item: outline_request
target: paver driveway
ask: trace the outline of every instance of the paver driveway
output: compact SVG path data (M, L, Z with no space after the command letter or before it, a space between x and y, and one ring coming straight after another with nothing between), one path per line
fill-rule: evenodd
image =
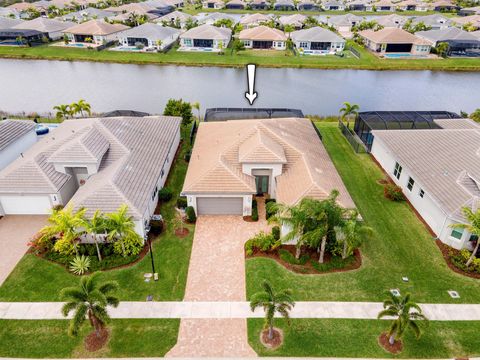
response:
M246 301L245 276L244 243L256 233L269 228L265 220L257 222L245 222L242 217L234 216L200 216L197 221L190 263L185 296L185 301ZM202 356L207 357L249 357L256 355L249 345L247 335L247 325L245 319L182 319L177 344L167 355L178 357ZM264 213L263 208L259 203L259 214ZM264 215L260 218L265 219Z
M41 215L9 215L0 219L0 285L2 284L28 249L27 244L36 232L47 223L47 216Z

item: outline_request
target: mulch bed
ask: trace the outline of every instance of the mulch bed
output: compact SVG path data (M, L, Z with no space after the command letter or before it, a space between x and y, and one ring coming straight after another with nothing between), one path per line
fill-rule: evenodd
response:
M394 342L392 346L389 342L389 337L387 333L383 333L379 336L378 341L380 346L390 353L395 354L396 354L400 353L403 349L403 345L402 341L399 340Z
M452 251L456 251L456 250L443 243L439 240L438 239L435 241L441 252L449 268L453 271L460 274L471 278L480 279L480 274L476 273L467 272L455 266L455 264L451 262L450 253Z
M251 216L243 216L243 220L246 222L257 222L253 220Z
M97 336L96 332L94 331L87 336L84 341L85 349L90 352L94 352L99 350L104 346L105 346L108 341L109 337L109 333L107 329L106 328L102 328L100 332L100 336Z
M391 184L394 182L389 179L385 178L384 178L382 179L377 180L377 183L381 185L384 185Z
M176 229L175 231L175 235L180 238L182 238L186 237L189 233L189 229L185 227L186 228L180 229Z
M271 339L268 338L268 328L267 330L263 330L260 335L260 342L266 347L273 350L277 348L282 344L283 340L283 334L282 330L275 328L273 330L273 338Z
M249 257L262 257L271 259L293 272L301 274L324 274L336 272L344 272L354 270L360 268L362 264L362 257L359 249L355 249L354 252L355 261L353 263L349 264L343 268L336 268L325 271L319 271L313 267L310 261L318 261L318 253L314 250L303 250L301 255L308 254L310 258L304 265L298 265L287 262L280 258L278 251L282 249L290 252L294 257L296 252L296 247L293 245L283 245L273 252L265 252L257 251ZM326 252L324 256L324 263L326 264L331 261L332 255Z

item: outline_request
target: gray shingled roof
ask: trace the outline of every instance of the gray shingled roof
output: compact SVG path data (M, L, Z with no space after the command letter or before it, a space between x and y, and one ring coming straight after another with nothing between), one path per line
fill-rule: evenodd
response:
M36 30L42 32L59 32L71 27L76 24L71 22L65 22L53 19L44 18L39 16L38 18L31 20L23 22L13 27L15 29L19 29Z
M13 19L1 16L0 17L0 29L9 29L23 22L23 20L17 19Z
M320 42L345 42L344 39L333 32L329 30L325 29L321 27L312 27L312 28L295 31L290 34L291 38L295 41Z
M460 211L463 206L475 206L479 204L478 197L480 193L480 130L466 129L438 129L434 130L398 130L392 131L384 130L372 132L376 141L381 141L386 145L400 164L411 171L414 178L434 200L446 214L455 218L460 221L464 221Z
M121 33L118 37L125 37L144 38L156 40L177 37L182 31L171 27L159 25L159 24L146 23L144 24L127 30Z
M31 131L35 128L35 123L31 121L17 120L5 120L0 122L0 150L2 150L12 143L16 141L27 133Z
M420 31L414 34L416 35L433 42L433 43L442 42L455 41L463 43L480 43L480 39L478 39L470 33L464 30L457 28L445 28L447 29Z
M229 28L218 27L211 25L205 24L191 29L184 33L179 36L182 38L205 39L215 39L217 40L230 39L232 32Z

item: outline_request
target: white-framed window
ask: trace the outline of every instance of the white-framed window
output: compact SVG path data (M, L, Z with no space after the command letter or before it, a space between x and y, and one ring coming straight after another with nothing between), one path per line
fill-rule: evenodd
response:
M424 198L425 192L423 189L420 189L419 194L420 198Z
M454 238L459 240L461 239L463 235L464 229L458 228L453 228L450 236Z
M394 176L398 179L400 179L401 173L403 168L402 167L397 161L395 164L394 173L393 171Z
M408 184L407 182L407 187L409 191L412 191L415 181L412 177L409 177Z
M251 41L249 40L245 40L243 41L244 43L245 48L246 47L250 47L251 45Z
M308 42L300 42L300 44L299 44L301 48L308 48Z
M192 39L183 39L183 42L185 46L192 46Z

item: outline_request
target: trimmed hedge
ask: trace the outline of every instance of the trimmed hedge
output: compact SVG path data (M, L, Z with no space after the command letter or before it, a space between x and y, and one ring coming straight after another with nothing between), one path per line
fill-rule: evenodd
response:
M185 211L188 222L193 223L197 222L196 221L196 216L194 208L192 206L188 206Z
M173 191L170 189L166 187L163 188L159 190L161 191L158 192L159 200L165 202L167 202L171 200L173 196Z
M177 208L181 209L185 209L187 206L187 201L186 197L181 197L177 198L177 203L176 201Z
M258 213L258 207L256 199L252 200L252 215L251 217L253 221L258 221L259 218Z

